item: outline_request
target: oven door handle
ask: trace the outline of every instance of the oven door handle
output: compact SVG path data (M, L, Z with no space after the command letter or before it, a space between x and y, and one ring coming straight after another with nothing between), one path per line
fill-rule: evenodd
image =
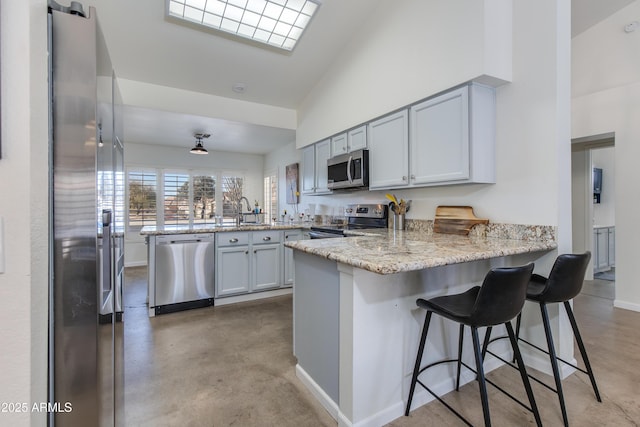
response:
M351 183L353 182L352 175L351 171L353 162L353 156L349 156L347 167L347 176L349 183Z

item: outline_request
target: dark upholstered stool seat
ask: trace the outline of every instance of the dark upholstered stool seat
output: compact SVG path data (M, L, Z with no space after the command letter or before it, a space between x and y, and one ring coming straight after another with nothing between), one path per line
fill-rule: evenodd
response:
M480 287L476 286L463 293L455 295L436 297L429 300L419 299L416 302L418 306L426 310L431 310L451 320L466 324L466 322L469 318L476 300Z
M417 299L416 304L426 310L426 314L415 364L405 415L409 414L416 384L419 384L467 424L472 425L452 407L443 400L418 378L420 374L430 367L444 363L457 362L456 391L459 387L461 365L476 373L479 386L485 424L490 427L491 423L486 383L494 384L485 378L478 332L478 327L489 327L501 324L506 326L530 405L529 408L514 397L509 395L524 407L533 412L537 425L541 427L541 421L522 358L518 349L516 337L510 322L514 318L519 314L525 302L527 286L533 269L533 263L525 266L493 269L487 274L481 287L477 286L459 294L442 296L429 299ZM433 313L458 323L460 327L457 359L449 359L440 361L421 367L430 320ZM462 361L464 326L470 326L476 364L475 370ZM499 390L505 392L502 388L498 387Z

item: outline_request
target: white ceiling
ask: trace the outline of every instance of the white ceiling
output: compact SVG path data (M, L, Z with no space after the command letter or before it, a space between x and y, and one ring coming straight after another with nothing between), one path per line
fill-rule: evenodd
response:
M574 37L626 6L637 0L572 0L572 37Z
M106 39L115 71L120 78L292 109L296 108L336 58L341 49L365 21L371 10L378 7L393 7L392 0L324 0L312 22L292 53L286 54L165 21L165 0L84 0L84 7L95 6ZM125 112L125 140L130 142L189 147L194 145L193 133L198 132L212 133L212 137L204 142L207 149L264 154L295 140L295 131L227 121L215 118L167 112L127 105ZM572 37L580 33L635 0L572 0ZM234 83L245 83L246 93L238 94L231 90Z
M125 106L123 113L125 120L125 141L138 142L156 145L171 146L179 146L191 149L195 144L194 133L207 133L211 134L210 138L202 140L204 147L208 150L238 152L254 154L266 154L275 150L285 144L295 141L295 131L279 128L234 122L215 118L175 113L130 106Z

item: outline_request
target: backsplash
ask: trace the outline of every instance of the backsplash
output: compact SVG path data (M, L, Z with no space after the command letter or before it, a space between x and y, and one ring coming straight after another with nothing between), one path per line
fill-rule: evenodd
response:
M556 241L556 227L552 226L511 224L488 223L487 225L481 224L474 226L470 231L469 236L507 239L529 241ZM406 231L418 231L428 233L433 233L433 220L406 219Z

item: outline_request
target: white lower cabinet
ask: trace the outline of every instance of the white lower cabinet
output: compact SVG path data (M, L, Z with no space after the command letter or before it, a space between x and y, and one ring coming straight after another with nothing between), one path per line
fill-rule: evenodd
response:
M246 232L224 232L216 233L216 298L252 293L286 287L293 285L293 250L284 247L284 242L298 240L304 238L303 230L297 229L283 231L273 230Z
M218 248L216 252L216 297L221 297L231 295L235 295L249 292L250 288L250 267L249 246L240 246L238 247L226 247Z
M294 282L294 272L293 249L284 247L284 271L283 286L292 286ZM299 240L304 239L303 230L288 230L284 232L284 242L295 241Z
M615 266L615 227L596 227L594 230L593 243L594 247L592 256L594 269L594 273L611 270L610 269Z

